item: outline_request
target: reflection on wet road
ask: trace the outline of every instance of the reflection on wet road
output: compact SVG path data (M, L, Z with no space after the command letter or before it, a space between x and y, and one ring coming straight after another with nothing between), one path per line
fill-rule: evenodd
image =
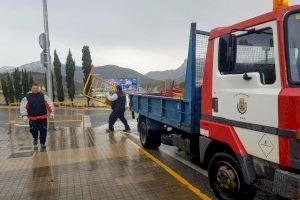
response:
M0 118L0 181L0 199L39 199L41 195L48 199L198 199L195 195L171 176L143 155L120 132L113 135L106 134L107 122L110 110L89 110L85 113L89 118L91 127L83 129L80 123L74 124L68 124L49 132L46 151L32 150L32 142L28 127L20 126L14 126L10 132L4 123L7 119L5 112L2 108ZM153 155L175 171L204 193L214 198L209 186L206 172L198 166L197 156L189 156L173 147L162 145L159 149L148 151ZM133 131L127 137L139 145L138 134L136 130L136 120L132 120L129 111L126 116ZM274 198L259 191L257 199L272 199ZM119 121L116 125L116 131L124 128Z
M35 150L32 149L32 141L27 127L14 127L8 135L8 128L0 127L0 157L1 161L0 166L0 199L41 199L41 195L45 199L199 199L196 195L147 158L125 137L120 132L113 135L105 134L105 125L97 128L65 128L48 132L47 151Z

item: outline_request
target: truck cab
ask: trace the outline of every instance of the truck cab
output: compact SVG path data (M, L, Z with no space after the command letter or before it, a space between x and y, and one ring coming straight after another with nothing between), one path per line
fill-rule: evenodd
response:
M161 142L175 146L188 152L198 154L204 167L208 169L210 184L214 192L219 199L241 199L242 197L253 198L254 188L261 188L282 197L294 199L300 199L300 34L300 6L296 5L275 10L271 12L228 27L216 28L207 34L207 45L202 85L197 87L198 70L196 68L197 59L194 55L197 50L193 49L193 37L192 32L190 38L189 59L186 78L184 99L180 101L142 95L130 95L131 108L140 114L138 125L138 129L141 135L141 142L145 148L158 147ZM197 35L205 32L196 31Z
M299 154L300 142L298 137L300 109L300 72L300 57L299 53L300 47L300 6L292 6L284 9L280 9L226 28L220 28L212 30L210 35L202 91L202 113L200 134L217 141L225 142L240 158L249 159L254 171L248 170L249 181L264 179L274 181L272 191L276 193L283 193L290 198L296 198L290 192L292 188L300 186L292 181L300 177L284 176L287 170L300 170ZM281 183L276 183L277 179Z

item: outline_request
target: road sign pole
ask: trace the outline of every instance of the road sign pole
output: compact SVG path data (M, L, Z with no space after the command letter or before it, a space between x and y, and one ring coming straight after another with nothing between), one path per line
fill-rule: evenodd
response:
M47 0L43 0L43 12L44 24L45 42L45 46L46 60L45 64L47 69L47 91L48 95L51 100L53 99L52 82L52 73L51 66L50 49L49 34L48 23L48 19L47 4Z
M40 45L41 44L44 44L44 47L40 46L42 47L44 52L46 57L45 62L42 63L45 65L47 72L47 89L48 97L52 100L53 100L52 75L51 63L50 50L49 30L48 27L48 19L47 4L47 0L43 0L43 10L44 28L44 43L40 41ZM55 130L54 123L49 123L49 130Z

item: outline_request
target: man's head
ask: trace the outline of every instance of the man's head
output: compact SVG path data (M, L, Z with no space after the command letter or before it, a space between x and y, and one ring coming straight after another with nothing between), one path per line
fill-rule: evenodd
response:
M33 85L32 83L31 92L34 93L39 93L41 90L40 85L36 83L34 83Z
M121 92L122 91L122 87L119 85L117 85L116 88L118 92Z

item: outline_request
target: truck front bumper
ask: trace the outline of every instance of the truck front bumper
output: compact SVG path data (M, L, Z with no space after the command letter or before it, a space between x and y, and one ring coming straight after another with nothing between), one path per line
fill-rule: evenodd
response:
M275 172L274 180L273 185L273 191L274 193L286 198L293 199L300 199L300 174L293 173L286 171L278 169Z

